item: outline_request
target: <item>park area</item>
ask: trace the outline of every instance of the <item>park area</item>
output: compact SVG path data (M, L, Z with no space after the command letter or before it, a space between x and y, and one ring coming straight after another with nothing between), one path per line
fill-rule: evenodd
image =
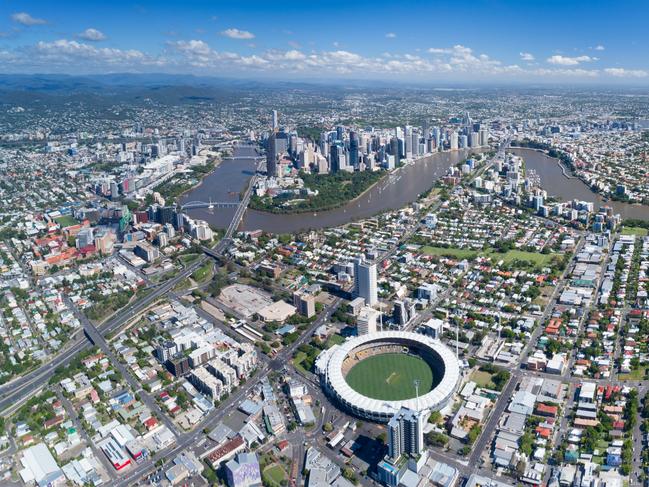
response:
M262 475L265 485L269 485L275 487L280 487L286 484L286 480L287 476L285 471L280 464L272 464L264 469Z
M433 387L433 371L427 362L420 357L399 353L386 353L368 357L353 366L346 376L346 380L350 387L362 395L375 399L396 401L410 399L416 396L414 381L419 380L419 395L427 394Z
M621 231L622 236L623 235L630 235L642 237L647 236L649 232L649 230L645 228L639 227L624 226Z

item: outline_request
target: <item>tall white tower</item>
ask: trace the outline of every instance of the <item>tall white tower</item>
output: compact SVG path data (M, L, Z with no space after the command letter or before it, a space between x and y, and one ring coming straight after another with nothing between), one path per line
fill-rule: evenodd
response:
M373 306L378 302L377 281L377 271L376 264L368 262L361 258L357 258L354 263L354 295L358 297L363 297L368 306Z

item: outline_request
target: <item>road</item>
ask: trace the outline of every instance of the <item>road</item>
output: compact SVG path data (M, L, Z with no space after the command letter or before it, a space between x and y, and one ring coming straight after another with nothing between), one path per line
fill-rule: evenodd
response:
M55 369L61 366L67 366L74 358L78 354L90 348L92 344L83 336L78 336L68 342L60 352L36 370L0 386L0 412L5 416L16 411L25 400L37 393L46 386ZM111 317L104 323L97 327L97 331L104 336L113 333L154 302L175 288L177 284L185 279L202 266L208 255L202 255L177 275L156 287L148 288L149 294L128 305ZM232 243L232 236L238 227L247 208L257 176L255 174L250 180L248 186L223 239L210 251L217 255L222 255Z
M55 369L61 366L66 366L80 353L91 348L92 344L81 334L80 336L72 340L55 356L47 363L36 370L0 387L0 411L5 415L16 410L24 401L35 394L47 384ZM174 277L153 289L147 295L127 306L110 318L104 323L97 327L98 332L105 336L116 331L157 300L169 292L179 283L198 269L206 257L201 257Z
M206 419L194 429L192 433L181 436L175 445L157 453L154 459L156 462L163 460L162 470L168 468L172 459L186 449L196 445L200 439L204 436L203 429L212 429L229 414L244 397L264 378L274 371L280 371L289 363L296 349L312 337L313 332L326 321L330 319L342 300L338 298L325 308L320 315L294 343L283 349L269 362L263 365L254 377L249 380L208 415ZM114 484L119 487L131 486L141 478L154 472L157 468L151 459L137 465Z
M530 372L521 369L521 364L523 364L531 349L536 343L543 331L543 323L545 323L552 312L563 286L560 284L554 288L553 292L535 329L522 351L517 362L516 366L512 371L510 379L496 402L495 406L483 428L478 438L472 447L471 453L469 457L469 465L481 465L483 460L483 455L489 453L489 445L496 431L509 402L524 376ZM566 266L559 279L559 283L563 283L568 273L572 268L573 262ZM578 243L575 250L574 255L578 254L585 242L582 237ZM557 379L557 375L551 375L552 378Z

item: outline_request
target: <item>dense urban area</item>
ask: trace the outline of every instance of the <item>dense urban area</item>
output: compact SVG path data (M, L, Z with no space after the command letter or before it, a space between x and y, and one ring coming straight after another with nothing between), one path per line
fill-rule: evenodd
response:
M3 87L0 102L0 480L1 485L189 485L347 487L352 485L505 487L510 486L623 487L644 485L649 475L649 120L649 98L628 91L513 88L449 89L323 86L294 83L168 87L73 88L56 79L34 99Z

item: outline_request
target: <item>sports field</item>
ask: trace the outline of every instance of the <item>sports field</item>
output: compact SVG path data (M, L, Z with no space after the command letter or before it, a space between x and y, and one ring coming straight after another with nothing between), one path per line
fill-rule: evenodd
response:
M398 353L387 353L368 357L357 364L347 373L346 380L349 385L360 394L371 398L385 400L404 400L416 397L414 382L417 378L420 382L419 391L420 396L430 391L433 386L433 371L426 361L419 357Z

